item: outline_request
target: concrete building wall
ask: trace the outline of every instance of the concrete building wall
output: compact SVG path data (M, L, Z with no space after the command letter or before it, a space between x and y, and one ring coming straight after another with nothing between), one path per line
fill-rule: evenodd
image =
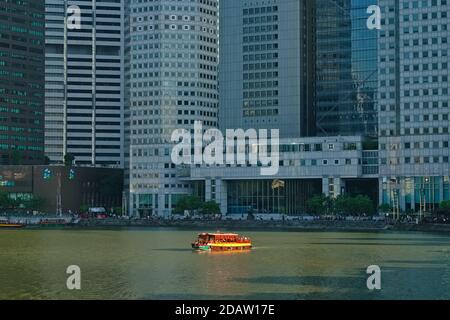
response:
M447 1L439 1L397 2L380 0L383 17L383 27L379 37L379 119L380 135L379 139L380 149L380 201L387 204L399 203L401 210L418 210L421 204L428 203L427 210L432 210L440 201L449 199L448 190L450 148L449 93L450 33L449 29L450 5Z
M60 0L46 0L46 131L46 154L54 164L64 162L64 155L69 153L75 156L75 161L80 164L124 166L124 37L124 1L106 1L86 0L82 1ZM66 29L64 23L65 13L72 4L78 6L81 11L81 29Z
M218 0L192 2L188 0L176 1L163 0L156 2L131 2L129 10L130 37L127 43L127 50L129 65L127 84L129 90L128 123L130 151L129 156L130 215L153 214L165 217L170 214L177 201L184 195L193 193L190 184L179 180L176 175L176 169L171 158L172 147L171 136L175 130L183 128L193 133L195 120L202 121L204 130L217 126L218 98Z
M278 172L271 176L265 176L261 174L261 166L249 163L243 165L235 164L194 166L189 169L189 173L183 172L182 180L194 182L204 181L205 195L205 200L215 200L220 206L222 214L244 214L251 209L262 211L257 213L272 213L303 214L308 213L306 207L307 200L312 196L323 194L334 197L344 194L356 195L361 194L367 194L376 204L378 201L377 176L372 174L365 174L366 162L363 137L353 136L343 137L316 137L292 139L281 139L280 144L280 155ZM282 181L284 186L274 187L273 182Z
M280 137L298 137L308 134L310 119L306 110L312 107L310 97L305 97L306 93L307 83L312 83L313 79L312 71L307 68L305 62L309 55L304 51L312 49L305 44L309 37L301 33L307 21L301 18L305 15L305 6L296 0L274 1L250 1L230 0L221 2L220 9L221 22L220 33L220 102L219 123L221 130L240 128L253 128L280 129Z

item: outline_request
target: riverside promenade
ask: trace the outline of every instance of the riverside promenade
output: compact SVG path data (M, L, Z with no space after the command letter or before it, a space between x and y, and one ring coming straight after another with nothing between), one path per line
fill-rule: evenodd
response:
M351 231L355 232L386 231L398 231L441 232L450 233L450 224L439 224L389 223L385 221L363 220L316 220L308 221L304 220L288 221L260 221L238 220L165 220L161 219L149 220L132 220L112 219L96 220L82 220L73 228L92 228L125 227L177 228L201 230L263 230L286 231Z
M339 231L362 232L393 231L405 231L450 233L450 223L438 223L426 222L418 224L410 221L397 222L386 220L368 218L342 219L331 219L315 217L314 219L293 219L285 220L273 219L269 220L225 219L162 219L158 218L144 219L129 219L124 217L118 218L94 219L82 219L72 216L64 216L46 215L37 217L8 215L10 216L0 216L0 220L7 220L14 223L20 223L26 225L26 228L38 229L42 228L99 229L122 228L172 228L210 231L251 230L294 231Z

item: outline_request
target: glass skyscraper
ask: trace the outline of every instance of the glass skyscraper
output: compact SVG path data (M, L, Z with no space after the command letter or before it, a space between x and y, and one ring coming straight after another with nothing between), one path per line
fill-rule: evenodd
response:
M44 0L30 0L18 1L0 0L0 164L37 164L42 163L44 156L44 12Z
M376 3L370 0L316 0L316 7L316 95L316 126L317 134L322 136L341 135L357 135L376 136L378 123L377 114L377 92L378 66L377 62L378 46L378 29L368 30L367 21L370 15L366 12L368 7Z

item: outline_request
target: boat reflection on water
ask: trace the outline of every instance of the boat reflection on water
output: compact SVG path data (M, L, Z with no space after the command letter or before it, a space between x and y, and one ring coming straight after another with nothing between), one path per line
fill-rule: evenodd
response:
M223 256L230 255L245 255L250 254L252 250L231 250L233 251L227 250L220 251L210 250L192 250L193 253L198 254L217 255L225 255Z

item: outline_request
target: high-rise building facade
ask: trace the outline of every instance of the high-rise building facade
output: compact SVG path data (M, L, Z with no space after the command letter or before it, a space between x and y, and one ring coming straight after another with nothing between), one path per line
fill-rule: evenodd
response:
M378 124L377 96L378 78L378 29L369 30L367 26L368 14L367 9L377 1L367 0L316 0L316 7L315 29L316 37L316 85L315 96L316 126L317 134L322 136L339 135L355 135L359 134L376 137Z
M377 76L378 30L369 30L367 26L368 15L367 8L374 3L369 0L356 1L352 0L282 1L232 1L221 3L221 28L220 95L221 115L220 120L221 128L241 127L246 128L280 128L281 137L352 135L364 135L376 137L378 132L377 103Z
M46 83L45 108L45 152L52 162L62 162L66 154L74 155L76 163L88 165L103 165L124 166L124 160L124 37L124 1L112 0L86 0L82 1L62 0L46 0L46 55L45 78ZM72 17L77 6L80 10L81 19L80 28L68 28L65 24L65 17Z
M185 180L195 182L202 181L204 200L217 201L223 215L243 217L250 212L269 219L283 214L296 215L308 213L307 202L314 195L324 194L334 197L344 194L354 195L365 194L373 200L375 208L378 198L377 189L378 181L377 144L367 144L365 134L376 135L377 38L378 30L368 30L366 22L369 17L364 1L299 1L283 0L255 1L224 0L220 5L220 16L219 119L220 129L280 129L279 159L273 161L278 167L270 177L261 174L261 163L203 165L191 167ZM330 132L316 132L325 136L315 136L317 119L325 114L317 106L324 107L325 102L337 108L332 119L339 125ZM344 111L349 114L361 113L357 117L340 124L337 115ZM365 117L371 111L371 127Z
M220 126L221 130L236 128L255 128L280 129L280 137L297 137L311 135L313 128L313 114L314 52L313 13L314 1L280 0L259 1L237 0L221 1L220 8L221 23L220 28Z
M450 141L449 126L450 78L450 0L401 1L379 0L382 11L382 28L379 39L379 88L378 97L379 101L380 187L380 202L398 207L402 210L429 211L436 207L441 201L450 199L449 189L450 157L449 145Z
M44 12L44 0L32 0L18 1L0 0L0 164L40 164L44 159Z
M127 120L129 124L129 170L130 205L129 212L133 215L169 215L179 199L192 191L191 185L177 178L177 169L171 159L172 144L171 137L174 130L183 128L193 133L195 120L203 121L203 129L217 127L218 97L218 0L181 1L167 0L150 1L131 0L128 8L130 33L127 43L128 65L126 90L130 93Z
M294 139L280 139L280 169L276 175L268 179L261 176L258 167L225 165L192 167L187 180L203 182L205 199L218 201L223 214L242 214L246 212L305 214L304 200L314 194L324 193L335 197L340 194L369 194L375 205L389 205L393 212L432 212L442 201L450 199L450 112L449 106L450 0L381 0L374 4L369 1L317 0L303 11L298 1L227 1L221 4L220 71L220 103L219 120L221 128L280 128L282 138L293 135ZM300 115L305 105L299 97L309 92L302 81L310 79L313 74L313 117L318 137L302 137L305 118ZM285 181L285 187L275 191L270 189L270 182L275 179ZM313 62L313 68L300 68L306 62ZM381 25L371 25L371 19L379 19ZM313 25L301 24L302 20Z

